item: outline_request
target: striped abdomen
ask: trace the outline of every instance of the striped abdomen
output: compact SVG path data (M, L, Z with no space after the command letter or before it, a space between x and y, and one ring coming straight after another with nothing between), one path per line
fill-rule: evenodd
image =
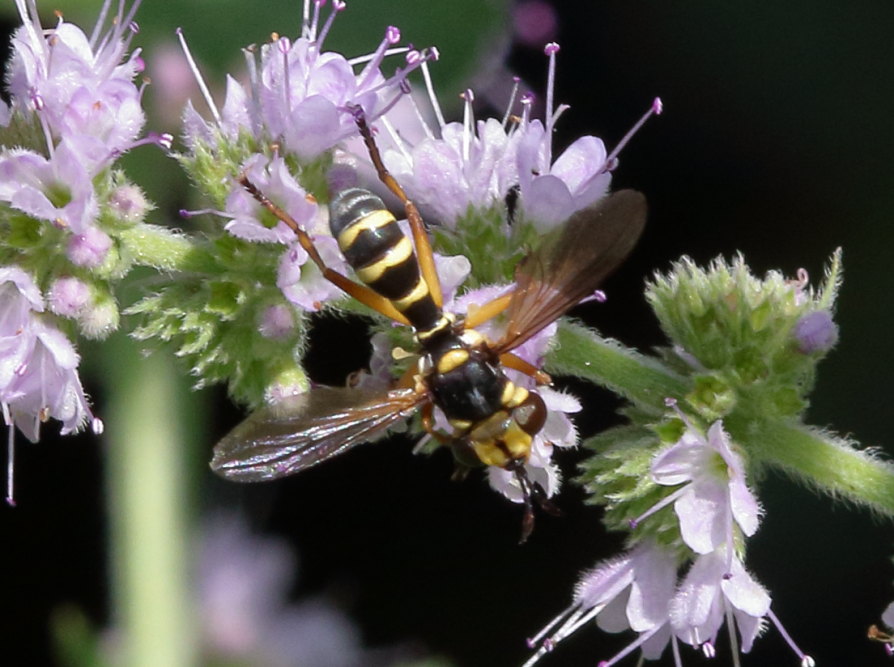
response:
M411 240L402 232L395 219L379 197L364 189L352 188L338 193L330 203L330 228L339 245L341 251L359 279L379 294L390 300L398 311L405 315L417 332L425 332L438 325L442 317L441 310L433 300L428 286L421 274Z

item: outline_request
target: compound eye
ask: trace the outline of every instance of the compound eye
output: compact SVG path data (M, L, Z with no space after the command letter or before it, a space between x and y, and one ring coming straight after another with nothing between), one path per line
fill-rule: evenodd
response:
M542 399L538 394L531 392L526 400L513 411L513 417L523 431L531 435L538 433L543 427L545 423L547 415L547 409Z

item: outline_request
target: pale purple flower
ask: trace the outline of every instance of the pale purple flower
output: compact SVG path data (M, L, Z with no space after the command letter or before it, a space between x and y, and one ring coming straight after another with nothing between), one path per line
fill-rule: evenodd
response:
M132 184L126 184L115 189L109 196L107 203L110 212L114 214L119 221L129 225L133 225L142 222L151 205L140 188Z
M279 340L284 339L290 335L294 329L295 322L293 312L288 306L281 304L277 304L265 308L261 316L258 328L260 334L266 338L274 340Z
M47 301L51 312L62 317L77 318L90 301L90 290L88 285L76 277L63 277L53 282L47 293Z
M498 120L492 119L446 124L440 128L440 138L426 137L414 146L404 145L399 149L385 150L385 157L390 169L417 205L443 224L451 226L472 207L481 210L502 202L509 191L519 180L515 157L518 135L510 132ZM471 95L466 93L466 118L471 118ZM401 139L407 142L402 132Z
M32 325L35 313L43 312L45 307L41 293L31 277L18 267L0 267L0 392L6 389L14 379L17 371L25 363L27 354L31 347Z
M637 521L672 502L680 523L681 536L684 542L698 554L708 554L724 544L732 545L734 522L747 537L753 535L758 527L761 509L746 483L743 460L732 448L729 438L719 420L710 427L706 436L689 424L678 442L657 454L652 463L651 472L653 481L660 485L671 486L683 485Z
M218 131L233 139L242 131L279 143L282 150L310 161L357 132L350 107L360 105L370 120L377 118L401 98L407 74L433 55L394 46L400 39L400 32L394 27L387 28L383 39L372 54L351 59L323 49L325 38L337 13L345 8L344 2L336 2L324 25L320 26L320 10L324 3L315 2L313 17L307 13L301 36L294 40L282 37L262 46L249 64L249 85L245 88L233 78L228 76L226 99L222 110L218 110L192 60L182 36L181 42L214 118L214 124L206 123L189 104L184 119L187 143L193 145L197 139L210 142ZM405 65L388 78L379 71L386 57L397 53L406 53ZM355 72L355 65L363 68Z
M80 28L59 18L56 27L45 31L36 16L31 14L25 0L16 0L23 26L16 31L13 40L13 55L7 75L8 88L13 99L13 109L26 113L37 111L49 137L55 140L66 139L77 143L79 152L94 173L131 146L141 130L145 120L140 103L140 92L132 81L144 67L138 51L122 62L134 31L132 19L139 2L134 3L124 15L124 3L120 3L118 14L104 33L98 24L89 40ZM106 6L100 15L105 17L112 0L106 0Z
M733 555L731 563L722 549L715 552L699 556L695 561L681 584L670 606L671 623L678 637L696 648L707 642L713 643L728 614L732 614L741 639L741 652L749 652L755 639L763 630L766 624L764 619L769 613L771 601L769 594L745 569L740 560Z
M325 232L325 224L315 224L319 209L316 204L308 200L307 193L292 176L282 157L277 155L269 159L257 153L242 166L242 171L251 183L284 210L303 228L310 233ZM237 181L233 181L225 206L226 213L232 218L225 226L226 231L237 237L254 242L274 242L288 245L296 242L296 235L291 228L268 211Z
M827 351L833 347L838 339L838 328L832 317L831 313L827 310L821 309L806 314L799 319L795 325L793 333L799 349L803 353L808 354Z
M707 656L714 656L717 635L724 622L734 623L738 634L739 645L730 627L733 653L749 653L756 637L764 631L768 621L774 625L800 660L801 667L814 667L814 660L799 649L772 611L770 595L750 574L736 555L727 554L725 546L711 553L699 556L692 565L669 605L671 625L677 637L694 647L700 647Z
M326 302L344 297L344 293L323 276L320 270L309 258L308 253L295 241L281 257L278 269L276 285L289 301L308 311L319 311ZM330 236L318 235L312 237L316 249L327 266L343 274L347 273L347 264L338 248L337 241Z
M13 380L0 391L0 401L9 412L14 423L30 441L35 442L39 439L40 424L52 417L62 423L61 433L65 435L79 430L92 415L77 372L79 358L72 344L62 332L48 324L35 319L28 333L28 347L24 363L17 368Z
M607 153L601 139L587 135L579 138L552 163L551 158L551 127L546 127L537 119L523 125L519 130L520 136L517 157L520 201L526 217L536 224L539 229L547 230L563 222L573 213L594 203L608 192L612 176L606 165Z
M558 19L556 9L550 4L542 0L527 0L515 4L512 10L512 17L516 41L527 46L538 47L554 39L558 29Z
M77 373L79 358L71 342L43 316L44 302L39 290L31 277L18 267L0 267L0 401L7 424L16 426L32 441L38 441L40 424L52 417L62 422L62 435L77 431L92 416Z
M890 628L894 628L894 601L887 606L881 617L883 623Z
M608 632L619 632L630 629L640 633L638 639L609 661L602 661L600 665L612 665L636 649L640 649L646 659L657 659L672 638L669 625L668 606L674 595L677 577L677 560L673 553L647 540L621 556L602 562L594 568L582 574L576 588L572 605L554 619L529 642L530 647L540 646L524 667L533 665L557 644L594 619L600 628Z
M217 516L205 523L198 552L195 581L200 623L206 651L220 660L235 660L257 665L328 665L346 667L363 664L363 652L358 631L344 614L320 598L295 605L287 603L287 599L298 561L283 541L251 534L243 521L234 516Z
M75 265L90 268L99 267L104 262L112 244L111 238L104 232L96 226L89 226L83 232L72 235L69 239L66 249L66 254L69 260Z
M56 149L51 160L29 150L13 149L0 153L0 201L6 201L13 207L35 218L48 221L75 234L82 234L92 226L98 214L98 204L91 177L85 166L82 157L64 140Z

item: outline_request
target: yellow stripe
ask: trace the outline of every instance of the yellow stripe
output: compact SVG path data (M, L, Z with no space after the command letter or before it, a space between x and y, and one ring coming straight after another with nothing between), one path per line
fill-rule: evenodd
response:
M507 408L514 408L521 404L528 398L529 392L525 388L508 383L501 398L501 404Z
M359 234L367 230L371 230L384 227L391 223L395 222L395 218L388 210L382 209L368 214L358 220L352 222L343 229L338 237L338 242L340 250L344 253L356 240Z
M466 431L472 426L472 422L468 420L458 419L448 419L450 425L454 427L457 431Z
M390 248L381 259L363 268L356 269L356 273L359 279L365 283L369 284L380 278L388 269L398 265L408 259L413 254L413 246L409 239L404 235L395 245Z
M392 301L398 311L403 312L415 303L429 295L429 290L427 285L421 277L409 295L403 298Z
M447 373L464 364L468 361L469 355L467 351L463 349L455 349L447 352L438 359L437 364L437 371L440 373Z

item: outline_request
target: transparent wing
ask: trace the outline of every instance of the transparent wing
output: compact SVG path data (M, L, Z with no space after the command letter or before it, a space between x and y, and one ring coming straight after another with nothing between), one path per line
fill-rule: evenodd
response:
M516 269L516 287L507 310L508 322L506 334L493 348L499 355L519 346L595 291L598 286L628 255L641 235L646 219L646 199L641 193L631 190L621 190L606 197L595 204L572 215L556 234L547 238L541 246L526 257Z
M232 481L249 482L273 480L301 471L338 455L359 444L370 440L395 423L409 416L427 399L427 395L411 389L401 389L385 392L345 388L319 387L273 406L258 409L236 427L215 446L211 466L214 472Z

